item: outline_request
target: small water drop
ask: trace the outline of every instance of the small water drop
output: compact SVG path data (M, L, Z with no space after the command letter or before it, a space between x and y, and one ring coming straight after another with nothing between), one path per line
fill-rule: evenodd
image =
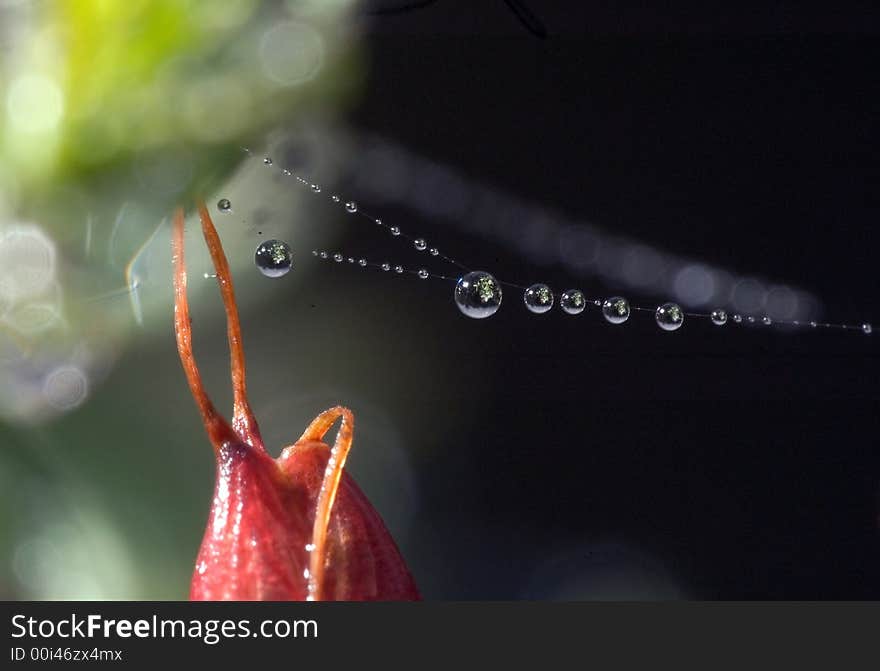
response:
M436 248L432 248L429 250L429 254L433 256L438 256L439 254L439 250Z
M340 253L335 253L333 257L335 262L342 262L343 260L343 255Z
M321 259L325 259L324 260L328 259L328 253L325 251L321 251L319 255Z
M354 201L348 201L345 205L346 212L351 213L356 213L358 210L358 204Z
M602 311L604 316L607 321L613 324L621 324L627 321L630 315L630 305L626 299L618 296L609 298L604 301L602 307Z
M312 250L312 255L317 257L318 255L318 251L316 250Z
M288 169L284 168L286 169L282 169L282 174L286 176L291 176L292 174L292 172Z
M261 243L257 248L255 254L255 264L263 275L272 278L276 278L286 275L292 267L292 255L291 250L288 244L282 241L276 240L269 240Z
M429 272L425 269L420 269L418 272L418 277L422 279L427 279L429 276Z
M742 316L738 314L734 314L732 317L732 318L735 323L741 323L742 321Z
M402 274L404 271L404 269L402 265L397 265L394 267L394 271L399 274Z
M376 217L375 222L376 224L381 226L382 224L383 226L383 222L381 219L377 218Z
M481 319L494 315L500 307L502 300L502 290L500 285L492 275L484 271L473 271L463 276L457 281L454 291L454 300L460 311L466 316L476 319Z
M381 265L383 271L389 271L391 270L391 266L388 262L384 263Z
M367 266L367 260L364 258L360 258L358 262L359 266L363 267Z
M710 317L713 324L720 326L726 324L727 320L727 312L721 309L716 309L711 312Z
M227 213L231 213L232 209L231 208L231 204L230 200L226 198L222 198L217 202L217 207L220 212Z
M669 302L661 305L655 310L655 320L659 327L666 331L673 331L677 330L682 326L684 319L684 313L680 306L674 303Z
M338 203L341 201L341 197L335 194L331 196L332 201L336 203Z
M348 257L347 260L348 263L353 264L355 263L355 259L352 257Z
M321 190L321 186L313 182L310 186L311 190L315 193L320 193L322 189Z
M576 315L581 313L585 309L587 301L582 291L578 289L570 289L563 292L560 297L560 306L565 313L572 315Z
M271 157L267 156L263 158L263 163L268 166L269 166L273 165L273 161Z
M413 244L415 249L419 251L424 251L427 246L425 240L421 238L417 238Z
M861 329L863 333L867 334L871 334L873 329L872 330L872 325L869 323L865 323L861 325Z
M749 316L746 320L750 323L755 323L756 320L754 316Z
M762 319L762 323L765 325L771 325L772 323L772 319L768 316L764 316Z
M393 236L399 236L401 231L400 231L399 227L395 226L394 226L390 228L390 231Z
M554 301L554 297L552 292L546 284L538 283L527 288L524 293L524 303L529 311L538 314L546 313L552 308Z

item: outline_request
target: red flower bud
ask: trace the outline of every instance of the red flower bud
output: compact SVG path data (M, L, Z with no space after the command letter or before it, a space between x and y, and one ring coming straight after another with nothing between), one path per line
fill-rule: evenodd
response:
M181 208L175 211L173 237L176 339L181 361L217 458L216 484L210 515L191 583L190 599L198 600L419 600L419 593L397 547L375 509L343 468L352 442L354 418L350 410L338 406L320 414L295 444L284 449L279 459L273 459L265 449L247 397L241 332L230 271L218 234L202 201L198 206L204 236L211 255L226 312L234 401L232 422L228 423L217 411L205 391L193 355L184 254L184 214ZM341 423L332 449L322 441L326 432L341 417Z

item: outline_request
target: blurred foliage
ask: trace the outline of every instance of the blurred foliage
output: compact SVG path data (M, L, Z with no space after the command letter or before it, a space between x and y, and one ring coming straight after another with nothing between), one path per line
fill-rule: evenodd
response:
M357 93L362 67L356 32L350 20L353 0L219 1L209 0L0 0L0 323L0 593L11 598L184 598L190 552L198 542L210 471L190 499L193 511L182 511L172 496L161 506L162 479L169 477L165 452L154 452L149 480L139 480L132 472L145 467L132 450L167 443L163 427L156 433L155 385L165 374L134 382L140 391L131 397L131 381L117 378L107 393L103 382L129 347L146 348L157 333L166 347L170 336L170 250L166 220L175 205L191 207L196 196L211 197L218 188L236 198L234 176L246 156L241 147L274 146L279 134L331 128L340 108ZM162 350L170 386L178 381L178 362ZM298 207L298 202L276 192L276 209ZM203 439L196 423L181 435L192 444ZM188 417L192 408L180 394L174 411ZM279 236L290 231L292 218L275 221ZM229 245L244 241L245 230L225 234ZM206 466L205 453L195 449L185 458ZM89 399L88 413L72 413ZM201 260L198 247L191 257L196 268ZM248 257L237 254L233 266Z
M0 348L0 367L6 367L7 386L0 388L0 416L37 420L49 409L36 400L51 374L67 363L77 368L57 373L52 385L83 386L75 370L81 370L87 379L100 378L136 324L144 325L145 316L167 309L167 233L163 223L176 204L191 206L196 195L209 195L226 183L245 156L242 146L264 146L268 134L320 120L329 126L337 108L356 90L361 66L350 20L351 0L217 3L207 0L173 0L13 2L0 3L1 97L5 104L0 119L0 259ZM164 290L144 291L151 284Z

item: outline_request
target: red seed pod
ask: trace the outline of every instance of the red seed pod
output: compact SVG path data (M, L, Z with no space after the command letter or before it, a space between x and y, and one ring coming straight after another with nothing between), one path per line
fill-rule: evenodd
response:
M352 442L354 418L350 410L338 406L319 414L296 443L284 449L278 460L271 457L265 449L247 397L241 332L230 271L218 234L202 201L198 205L203 233L213 261L226 313L234 399L232 422L228 423L216 410L205 390L193 355L184 252L184 210L175 211L172 241L174 262L175 330L181 362L217 458L216 484L210 515L191 583L191 600L415 600L420 598L413 579L384 523L363 493L343 469ZM327 431L338 419L342 420L332 449L322 441Z

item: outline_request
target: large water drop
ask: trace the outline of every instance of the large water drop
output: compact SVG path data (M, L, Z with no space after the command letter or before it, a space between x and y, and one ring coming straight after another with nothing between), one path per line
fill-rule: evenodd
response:
M524 293L524 303L529 311L538 314L546 313L552 308L554 301L554 297L552 292L546 284L538 283L527 288Z
M257 248L255 254L255 264L262 274L271 278L277 278L286 275L290 270L292 266L292 255L291 250L288 244L282 241L273 239L261 243Z
M563 292L560 298L560 306L565 313L575 315L580 314L585 309L587 301L582 291L578 289L570 289Z
M460 311L466 316L477 319L489 317L496 313L500 306L502 299L502 290L500 285L492 275L484 271L473 271L460 278L456 284L454 292L454 300Z
M682 326L684 319L684 313L680 306L674 303L669 302L661 305L655 310L655 320L659 327L666 331L674 331L678 329Z
M603 303L602 308L603 315L607 321L613 324L621 324L627 321L630 315L630 306L628 302L625 298L617 296L606 299Z

